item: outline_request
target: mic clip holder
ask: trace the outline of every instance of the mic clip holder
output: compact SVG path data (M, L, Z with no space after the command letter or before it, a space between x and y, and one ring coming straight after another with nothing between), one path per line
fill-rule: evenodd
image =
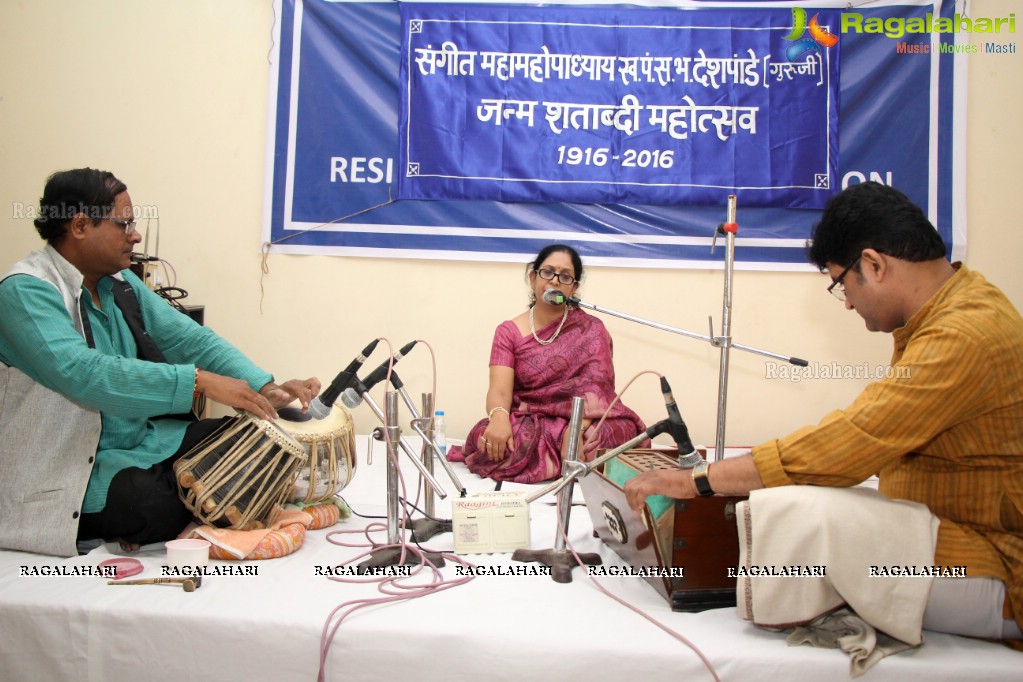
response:
M713 316L708 316L709 334L707 338L711 346L715 348L724 348L731 345L730 342L730 337L720 336L714 336L714 329ZM791 364L799 364L794 362Z
M677 462L680 469L691 469L704 460L704 458L698 450L691 451L691 453L684 455L680 452L678 456Z
M694 467L702 461L703 457L697 448L693 446L687 430L684 425L673 423L668 419L665 430L672 438L676 445L678 452L678 456L677 461L680 469L690 469Z

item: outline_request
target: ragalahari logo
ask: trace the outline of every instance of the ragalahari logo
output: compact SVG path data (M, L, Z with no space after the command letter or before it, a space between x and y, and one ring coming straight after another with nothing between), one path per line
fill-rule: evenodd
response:
M801 61L807 53L815 51L821 53L821 47L827 49L838 43L838 36L829 32L818 24L818 18L819 14L815 14L808 24L806 11L801 7L793 7L792 11L793 25L789 34L783 38L787 41L795 41L786 50L786 57L791 62ZM809 31L809 37L802 36Z

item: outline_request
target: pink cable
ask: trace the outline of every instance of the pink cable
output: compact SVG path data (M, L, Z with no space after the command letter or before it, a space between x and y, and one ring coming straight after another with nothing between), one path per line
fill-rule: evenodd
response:
M597 433L599 428L606 419L610 411L613 407L621 398L636 379L645 374L652 374L660 378L661 374L652 370L644 370L637 373L626 383L621 392L617 393L596 424L591 426L592 431L590 436L583 444L580 452L585 452L587 447L597 438Z
M587 576L599 591L639 615L688 647L699 657L716 682L721 682L712 664L699 648L683 635L663 624L637 607L610 592L607 588L600 583L595 576L587 574ZM621 392L617 394L593 429L591 440L596 437L596 431L603 422L613 406L628 389L637 378L644 374L652 374L658 377L663 376L659 373L648 369L635 374L626 384ZM584 566L583 562L569 540L564 527L560 524L561 514L561 495L557 496L557 506L558 532L565 541L568 549L572 554L579 566Z
M331 576L327 580L344 583L377 583L377 590L388 596L350 600L337 605L328 615L321 633L319 669L317 679L322 682L326 679L326 665L330 647L339 628L350 615L365 607L415 599L463 585L475 578L471 569L466 576L453 580L447 580L419 547L403 543L399 545L378 545L372 541L369 533L388 529L385 523L370 523L364 529L332 531L326 535L329 543L345 547L367 547L372 548L338 565L350 565L378 550L401 547L399 564L404 566L409 551L420 561L407 576L375 576L365 579ZM716 682L720 681L711 663L695 645L682 635L667 627L636 607L608 591L594 576L588 576L601 592L643 617L693 650L711 673ZM397 460L397 449L389 442L390 434L384 429L387 457L393 457L403 499L408 499L405 481ZM334 536L363 533L369 545L340 542ZM441 557L470 569L476 568L475 564L455 555L441 553ZM559 522L558 529L580 566L582 562ZM436 374L433 350L426 341L416 340L425 344L430 350L433 369L433 391L436 396ZM427 571L430 582L415 584L405 582ZM381 338L387 344L391 360L385 381L389 384L393 357L393 348L388 339ZM404 536L406 514L400 514L400 533ZM623 387L623 394L640 374L656 372L646 371L637 374ZM593 432L602 424L607 414L606 410ZM607 411L620 399L617 394ZM560 519L560 496L558 502L558 519Z
M429 595L462 585L474 579L474 572L469 570L465 576L448 581L424 553L430 550L403 543L399 545L379 545L373 542L370 533L376 531L387 531L387 524L376 522L358 530L339 530L328 533L326 537L329 543L345 547L369 547L372 548L340 564L342 566L350 565L378 550L400 548L399 565L405 565L407 556L410 551L419 561L406 576L374 576L364 579L352 577L329 576L328 580L344 583L377 583L378 592L390 596L356 599L341 603L329 613L321 633L319 669L317 679L321 682L326 679L326 664L330 647L339 628L348 617L360 609L369 606L409 600ZM408 500L405 481L397 460L397 449L389 442L390 435L384 430L388 458L392 457L398 477L402 499ZM368 544L344 543L334 536L362 533ZM474 564L455 555L440 553L443 558L471 569L477 568ZM407 584L408 580L419 576L427 570L427 583ZM392 358L385 381L389 384L393 357L393 349L388 339L381 338L387 344ZM400 514L400 532L404 537L406 514ZM434 363L434 391L436 386L435 361Z
M602 593L639 615L671 636L684 644L696 654L711 674L715 682L721 681L710 661L696 645L683 635L665 625L637 607L614 594L601 584L596 577L588 574L586 575L591 581ZM557 501L558 532L565 541L567 547L580 567L584 566L583 561L570 542L564 527L560 524L561 514L561 496L559 495Z

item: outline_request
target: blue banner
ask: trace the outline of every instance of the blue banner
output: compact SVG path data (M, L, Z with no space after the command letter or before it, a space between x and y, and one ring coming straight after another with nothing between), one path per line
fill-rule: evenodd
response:
M598 203L722 205L730 194L742 190L744 207L821 208L833 191L838 164L839 54L837 11L816 11L812 20L828 45L795 42L790 8L683 11L665 8L581 8L401 3L402 49L398 198L403 199L472 199Z
M270 96L264 237L273 253L307 253L357 256L524 261L553 240L572 244L591 263L643 267L721 267L724 249L710 250L714 230L724 220L724 201L707 206L687 201L674 204L399 199L399 181L405 182L401 148L403 24L398 3L278 0ZM779 7L736 7L735 27L760 15L771 25L771 54L757 52L759 86L746 88L768 99L772 127L782 106L781 88L764 87L764 78L796 82L809 58L827 66L841 49L837 166L830 156L829 194L855 182L874 179L897 187L925 209L956 258L965 252L965 208L963 204L965 60L949 48L916 54L904 49L906 43L931 42L953 47L956 35L907 34L899 38L864 31L839 33L837 45L812 47L811 19L820 11L834 35L833 16L845 14L845 3L823 2ZM804 243L820 214L816 208L789 208L780 200L763 206L747 188L738 186L737 268L806 269ZM670 172L758 172L770 180L793 174L804 159L777 159L784 149L771 149L773 168L742 168L730 157L737 138L777 141L758 112L756 136L737 126L721 140L712 119L706 119L707 130L678 141L648 123L653 112L643 109L640 132L614 129L627 146L639 137L658 137L658 142L633 147L632 162L653 172L654 153L669 140L690 156L672 155ZM952 0L905 0L881 6L863 5L854 9L866 22L953 15ZM655 101L650 92L633 93L631 84L607 102L619 105L630 92L642 107L689 96L697 106L754 106L745 99L704 99L703 91L734 98L733 88L696 87ZM579 137L561 153L585 166L588 148L591 170L624 170L608 143L595 144ZM674 50L689 61L690 80L708 73L695 67L701 48L706 59L750 59L745 44L715 55L701 44ZM733 9L690 2L674 13L694 24L729 15ZM522 78L509 79L499 98L547 102L547 95L516 96ZM515 110L506 118L503 103L501 135L529 130ZM509 46L505 51L532 54L557 43L546 37L538 43ZM534 128L552 137L545 106L534 109ZM564 12L566 5L522 6L516 12ZM634 48L623 57L663 57L661 50ZM827 145L816 125L810 158ZM462 35L454 41L461 50L479 50ZM648 63L652 75L657 63L636 61L637 78ZM607 120L624 122L619 108ZM468 139L458 141L458 147L474 147ZM484 68L477 54L475 70ZM730 60L721 69L740 65ZM616 62L617 86L622 79ZM619 12L605 5L601 12Z

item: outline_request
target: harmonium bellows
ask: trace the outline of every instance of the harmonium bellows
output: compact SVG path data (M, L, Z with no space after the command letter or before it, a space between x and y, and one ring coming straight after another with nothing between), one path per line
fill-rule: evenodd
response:
M650 573L647 579L676 611L699 611L736 605L736 578L728 575L739 563L739 549L735 511L737 503L747 496L718 496L681 500L658 496L649 497L641 517L626 505L623 487L628 479L642 472L655 469L678 469L677 451L672 449L639 449L628 451L604 464L603 470L581 478L579 483L597 535L635 569Z

